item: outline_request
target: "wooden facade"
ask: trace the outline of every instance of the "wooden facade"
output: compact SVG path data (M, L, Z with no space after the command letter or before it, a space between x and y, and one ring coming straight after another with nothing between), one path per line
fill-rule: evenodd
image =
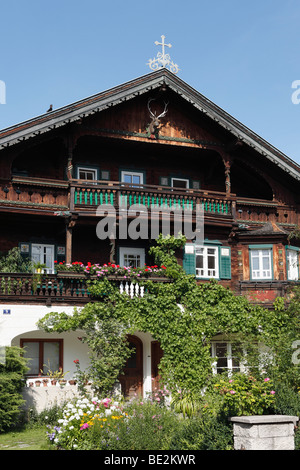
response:
M147 252L152 240L116 240L113 249L109 240L101 240L96 236L97 208L109 205L115 209L118 224L131 204L141 204L148 209L152 207L168 208L175 205L183 211L190 211L194 218L197 205L203 207L205 247L201 250L191 239L183 253L179 253L179 262L202 283L212 276L239 295L245 295L253 301L271 306L276 296L286 295L289 286L299 279L299 252L297 242L289 239L289 234L300 225L300 167L294 162L170 72L162 69L81 101L4 130L0 134L0 251L5 252L16 246L25 246L28 256L32 256L32 247L49 247L49 256L56 260L89 262L103 264L111 261L122 264L121 252L124 247L131 253L138 249L145 251L145 264L152 264ZM58 279L54 271L47 274L53 278L50 287L43 283L43 289L33 295L24 279L30 275L1 275L0 300L3 304L14 294L14 301L57 302L74 302L74 292L81 292L76 301L83 302L89 300L85 288L74 289L71 285ZM151 127L150 107L157 116L166 108L166 113L157 126ZM137 180L130 183L123 178L126 172ZM14 276L18 277L18 283L11 284Z

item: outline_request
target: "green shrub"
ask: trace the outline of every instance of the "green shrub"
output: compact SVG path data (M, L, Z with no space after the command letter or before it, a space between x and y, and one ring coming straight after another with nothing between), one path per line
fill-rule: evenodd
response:
M7 272L11 273L24 272L32 272L32 263L29 258L24 258L21 253L20 249L18 247L14 247L6 254L0 254L0 272Z
M18 420L21 414L21 407L24 402L21 393L22 388L24 384L24 375L27 369L25 360L20 355L21 351L19 348L13 347L7 347L5 350L5 357L2 364L0 361L0 432L5 431L12 427L13 424L18 424Z
M273 383L269 377L261 377L257 378L243 373L236 373L230 378L220 378L214 387L223 398L223 411L226 416L259 415L269 413L275 401L275 392Z
M274 414L279 414L293 416L298 416L300 419L300 393L285 382L280 382L275 385L276 396L275 402L273 406L273 410ZM295 449L300 451L300 428L299 421L295 431Z
M215 416L195 416L189 419L183 420L173 437L170 446L170 450L233 450L233 437L232 424Z
M125 408L128 415L127 419L120 422L113 437L110 442L111 449L120 450L168 450L174 432L178 425L179 418L175 413L167 408L155 403L147 401L139 401L135 400Z

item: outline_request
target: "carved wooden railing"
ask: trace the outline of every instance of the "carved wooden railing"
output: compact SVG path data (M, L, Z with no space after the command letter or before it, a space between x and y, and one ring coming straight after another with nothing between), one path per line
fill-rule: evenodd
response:
M251 198L241 198L237 197L236 204L236 217L238 222L247 224L249 222L258 224L263 224L269 221L285 225L298 225L299 222L298 217L298 209L294 207L289 207L276 201L267 200Z
M85 274L63 272L56 274L39 274L35 275L30 273L0 273L0 301L11 302L23 301L24 302L43 302L53 303L70 302L74 304L90 302L91 297L87 283L87 279L93 279L93 277L86 276ZM117 284L121 293L125 293L132 297L136 296L143 297L145 292L144 286L129 279L125 279L121 276L112 275L107 278ZM158 282L170 282L170 280L164 277L149 277L148 279Z
M163 186L145 185L129 185L124 183L111 181L94 181L72 180L70 187L71 196L70 197L70 204L71 210L83 210L94 209L99 206L106 205L110 205L115 208L126 209L134 205L141 205L147 208L166 210L177 209L194 211L197 205L201 206L205 213L216 214L216 215L232 217L235 210L235 196L227 197L224 193L190 189L183 189Z
M8 206L12 208L17 207L21 207L25 209L30 208L34 208L37 210L68 210L69 200L69 185L68 181L29 177L13 176L11 181L8 183L0 186L0 205Z

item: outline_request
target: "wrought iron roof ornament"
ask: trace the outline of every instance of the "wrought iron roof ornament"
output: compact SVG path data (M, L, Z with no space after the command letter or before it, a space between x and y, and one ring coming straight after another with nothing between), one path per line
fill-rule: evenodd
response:
M175 74L180 70L177 64L176 64L172 61L171 60L170 55L165 53L165 47L167 47L171 48L173 46L170 44L166 44L165 41L165 36L163 35L161 36L162 42L155 41L155 45L161 45L162 47L162 51L157 53L157 57L153 59L149 59L147 63L152 70L156 70L160 68L167 68L172 72Z

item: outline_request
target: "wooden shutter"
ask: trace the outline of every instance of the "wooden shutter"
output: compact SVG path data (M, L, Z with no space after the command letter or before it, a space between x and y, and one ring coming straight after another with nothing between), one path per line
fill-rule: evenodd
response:
M231 279L231 248L226 246L226 247L219 246L219 273L220 279Z
M54 256L57 263L62 262L64 262L66 259L66 255L65 251L66 251L65 245L56 245L55 248L55 252Z
M20 252L22 257L27 260L27 259L31 258L31 243L27 242L20 242L19 245Z
M195 247L193 243L187 243L184 248L183 251L183 267L186 273L188 274L195 275L196 273L196 266L195 251Z

